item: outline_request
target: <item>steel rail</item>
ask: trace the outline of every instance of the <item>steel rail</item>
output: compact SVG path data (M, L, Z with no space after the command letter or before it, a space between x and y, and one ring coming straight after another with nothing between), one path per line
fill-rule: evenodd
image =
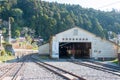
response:
M57 74L69 80L87 80L79 76L77 76L77 75L62 69L44 62L43 62L35 58L33 58L35 63L39 65L58 75ZM64 74L68 74L72 76L75 77L74 79L71 79L65 75ZM55 68L54 69L57 69L59 72L56 71L50 68L49 67ZM61 72L62 70L63 74L60 73L58 73ZM35 61L36 59L37 61ZM37 62L38 61L38 62Z

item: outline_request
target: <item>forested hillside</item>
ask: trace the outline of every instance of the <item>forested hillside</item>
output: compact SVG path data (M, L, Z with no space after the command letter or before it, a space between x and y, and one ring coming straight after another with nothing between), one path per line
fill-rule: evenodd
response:
M6 33L7 35L8 24L7 24L9 16L11 18L12 30L12 37L16 37L30 35L36 37L41 36L46 40L48 40L50 36L70 28L76 26L80 27L93 33L104 38L108 38L108 31L112 31L112 37L114 37L116 33L119 33L120 31L120 12L117 12L114 10L110 12L106 12L95 10L91 8L90 9L82 8L81 6L77 5L62 4L54 3L50 3L38 0L3 0L5 1L0 1L0 19L2 19L1 23L1 29L3 30L4 34Z

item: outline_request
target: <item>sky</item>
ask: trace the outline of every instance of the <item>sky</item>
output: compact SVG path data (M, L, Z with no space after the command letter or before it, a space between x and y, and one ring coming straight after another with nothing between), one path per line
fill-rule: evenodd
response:
M61 3L74 4L78 4L85 8L93 8L98 10L107 11L111 11L113 8L119 10L120 12L120 0L41 0L43 1L56 2Z

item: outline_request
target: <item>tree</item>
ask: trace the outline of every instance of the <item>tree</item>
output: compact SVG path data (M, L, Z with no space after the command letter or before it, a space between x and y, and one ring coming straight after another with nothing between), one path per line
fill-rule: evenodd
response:
M90 8L91 9L83 8L78 5L63 4L55 3L49 3L44 1L38 0L9 0L9 2L0 2L0 19L2 19L3 23L1 28L3 29L4 27L6 30L8 25L4 25L5 23L3 22L8 22L8 18L11 17L13 18L14 22L10 23L12 24L12 37L16 36L16 29L17 31L18 35L20 30L20 32L22 36L34 34L36 37L41 36L47 41L49 38L51 36L55 34L70 28L75 25L76 26L81 27L99 36L104 37L106 36L107 38L107 32L109 31L113 31L116 35L119 31L120 33L120 12L115 10L108 12L97 10ZM28 31L23 27L27 26L28 30ZM8 32L7 30L6 32Z
M13 9L12 10L12 15L18 20L22 18L23 11L21 9L17 8Z
M17 30L15 32L16 37L20 38L18 37L20 37L20 32L21 31Z
M91 26L94 26L93 29L94 32L99 36L103 38L105 38L105 37L102 26L100 24L96 18L94 18L92 22L93 22L93 25Z

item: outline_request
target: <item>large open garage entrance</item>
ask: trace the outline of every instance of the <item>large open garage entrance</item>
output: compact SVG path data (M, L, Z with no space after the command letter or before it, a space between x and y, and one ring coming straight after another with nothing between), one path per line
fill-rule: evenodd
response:
M61 42L63 43L59 43L59 58L70 58L74 56L74 58L78 59L79 58L90 58L90 54L91 44L90 42Z

